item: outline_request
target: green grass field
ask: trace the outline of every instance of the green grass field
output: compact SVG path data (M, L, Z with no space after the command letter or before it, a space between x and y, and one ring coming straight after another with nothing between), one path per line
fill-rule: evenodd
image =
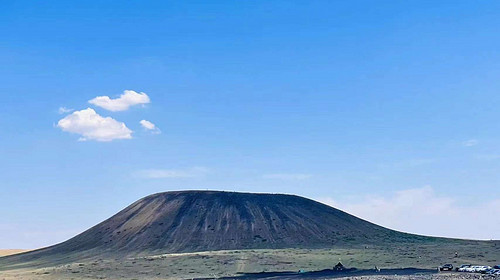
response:
M240 272L285 271L296 271L300 269L310 271L330 268L340 260L345 266L366 269L377 267L384 268L402 268L406 267L427 268L433 269L444 263L450 263L457 265L464 263L495 265L500 263L500 242L487 242L463 241L462 244L456 243L448 243L420 244L411 243L404 245L399 244L394 247L383 247L371 246L352 249L301 249L217 251L179 254L169 254L119 259L99 259L54 266L14 269L4 267L0 279L142 279L170 279L223 276L235 275ZM454 255L458 251L458 258Z

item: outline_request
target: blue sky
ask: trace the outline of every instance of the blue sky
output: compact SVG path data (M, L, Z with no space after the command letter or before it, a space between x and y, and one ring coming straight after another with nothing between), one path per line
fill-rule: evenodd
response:
M500 3L493 1L207 1L101 1L74 3L63 1L3 1L0 10L0 91L0 193L0 248L34 248L60 242L108 217L139 198L152 193L180 189L207 189L291 193L317 199L391 228L425 234L499 240L500 150L499 114L500 36ZM103 118L109 117L130 129L129 139L77 141L83 136L65 131L57 124L62 118L89 108ZM150 100L121 111L112 111L88 102L100 95L116 99L127 89L147 95ZM477 220L480 226L475 229L455 223L435 224L436 215ZM152 121L160 131L143 129L140 120ZM75 110L59 115L61 107ZM405 217L410 213L415 216L410 222Z

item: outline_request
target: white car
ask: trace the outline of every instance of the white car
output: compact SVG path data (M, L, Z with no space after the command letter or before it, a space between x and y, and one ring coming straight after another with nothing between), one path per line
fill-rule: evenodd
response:
M476 265L471 267L469 272L475 273L480 271L478 270L482 267L480 266Z
M465 269L471 266L470 264L462 264L460 267L456 268L456 271L463 272L464 272L467 270Z
M480 273L485 272L489 269L491 269L491 267L489 266L479 266L475 269L475 273L476 272Z
M480 272L480 271L482 267L483 266L473 266L472 271L472 272L476 273Z
M468 267L467 267L463 270L466 272L475 272L475 270L477 266L470 266Z
M491 267L487 266L479 266L475 265L477 266L473 266L466 268L466 270L464 271L468 272L479 273L484 272L489 269L491 269Z

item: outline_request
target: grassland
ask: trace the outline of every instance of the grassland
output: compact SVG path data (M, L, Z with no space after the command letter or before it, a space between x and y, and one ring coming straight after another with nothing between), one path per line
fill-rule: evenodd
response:
M200 277L214 277L233 276L240 272L285 271L296 271L300 269L311 271L330 268L339 260L347 266L362 269L369 269L375 266L382 268L397 268L410 267L434 269L439 265L445 263L452 263L456 265L466 263L492 265L500 263L500 242L475 242L458 245L442 244L427 244L421 245L415 244L399 245L392 248L384 247L365 247L353 249L285 249L273 250L269 249L255 250L214 251L194 253L176 254L164 254L130 258L106 259L97 259L54 266L48 265L28 268L0 267L0 279L10 280L17 279L162 279L188 279ZM459 256L454 256L457 251Z

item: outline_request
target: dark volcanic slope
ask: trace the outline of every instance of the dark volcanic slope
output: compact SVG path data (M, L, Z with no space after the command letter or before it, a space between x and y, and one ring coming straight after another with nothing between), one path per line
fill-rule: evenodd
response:
M25 261L42 256L62 256L79 252L80 256L114 254L118 256L149 253L162 253L185 252L227 249L286 248L310 248L343 246L347 244L378 244L385 242L420 240L428 238L393 231L362 220L339 210L311 200L293 195L271 194L259 194L209 191L184 191L160 193L146 197L134 203L114 216L81 234L67 241L51 247L15 256Z

